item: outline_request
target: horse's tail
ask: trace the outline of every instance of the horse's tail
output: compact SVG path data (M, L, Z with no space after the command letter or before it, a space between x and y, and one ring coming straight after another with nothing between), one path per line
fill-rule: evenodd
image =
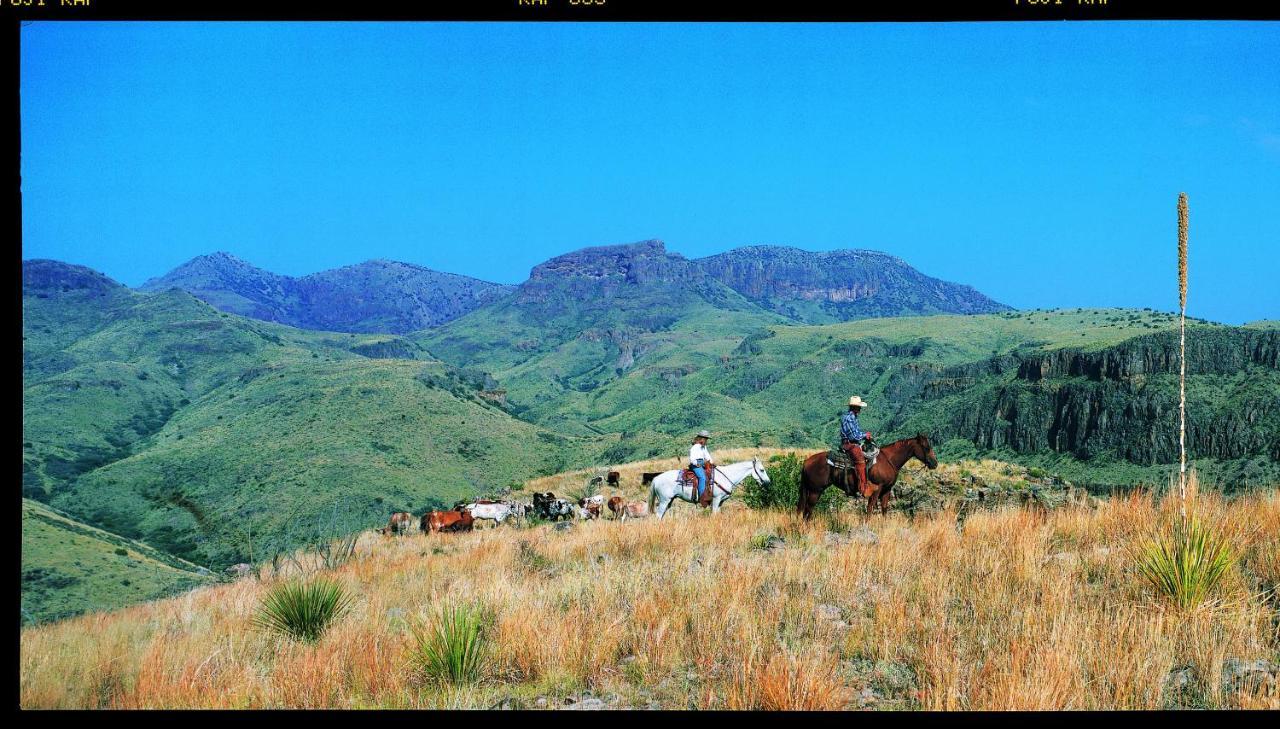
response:
M656 508L657 488L656 478L650 481L650 492L648 500L648 508L651 515L655 513Z
M808 482L808 476L803 464L800 470L799 485L797 490L798 496L796 511L799 514L803 514L807 498Z
M811 508L808 502L808 495L813 485L812 480L807 468L809 459L806 459L801 465L799 481L796 513L803 516L807 519L812 517Z

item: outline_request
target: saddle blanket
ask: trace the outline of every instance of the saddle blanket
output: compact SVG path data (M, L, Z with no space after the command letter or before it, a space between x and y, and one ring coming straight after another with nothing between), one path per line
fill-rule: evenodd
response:
M846 452L840 448L835 448L828 451L827 463L834 468L845 469L852 469L854 465L852 460ZM872 446L863 446L863 453L867 463L868 472L874 465L880 449Z

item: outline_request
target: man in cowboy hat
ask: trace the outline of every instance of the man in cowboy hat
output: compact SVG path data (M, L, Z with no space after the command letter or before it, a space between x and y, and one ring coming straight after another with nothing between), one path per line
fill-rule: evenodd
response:
M695 436L693 444L689 452L689 467L694 473L698 481L697 492L699 504L706 505L710 503L712 495L711 489L707 488L708 479L714 466L711 455L705 446L710 436L708 431L702 430Z
M860 397L855 395L850 398L848 411L844 414L841 420L841 447L851 458L855 466L859 493L865 496L869 493L869 485L866 473L866 460L861 447L862 439L871 439L871 432L863 431L858 421L857 415L866 404Z

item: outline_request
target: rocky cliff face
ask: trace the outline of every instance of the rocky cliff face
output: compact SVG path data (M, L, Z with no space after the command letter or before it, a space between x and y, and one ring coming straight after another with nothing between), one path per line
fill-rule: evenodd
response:
M217 308L253 318L282 323L301 328L364 333L405 333L444 323L507 294L514 288L400 262L378 260L295 278L267 272L224 252L196 258L162 277L145 282L140 289L153 292L177 287L188 291Z
M651 240L629 244L586 248L553 258L535 267L527 281L518 288L515 300L522 303L544 303L557 300L574 301L584 306L618 298L638 300L646 294L661 292L677 298L683 297L685 292L706 289L706 278L687 260L677 254L668 254L662 241Z
M1022 453L1057 451L1085 459L1105 455L1145 465L1178 461L1177 334L1161 333L1136 338L1095 352L1067 349L1019 352L957 367L903 366L886 391L897 401L925 404L931 423L939 439L964 438L983 448L1006 448ZM1188 380L1187 447L1191 458L1238 459L1264 453L1280 460L1280 330L1198 327L1188 334L1187 361ZM904 406L899 423L914 420Z
M756 246L737 249L694 261L701 270L766 308L808 323L823 323L868 317L947 313L973 314L999 312L1011 308L991 299L971 287L947 282L925 276L897 257L871 250L850 250L815 252L780 246Z

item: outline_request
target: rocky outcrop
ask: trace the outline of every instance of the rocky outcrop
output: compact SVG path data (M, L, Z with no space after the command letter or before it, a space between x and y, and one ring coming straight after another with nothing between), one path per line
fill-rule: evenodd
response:
M1011 308L995 301L968 286L951 283L926 276L895 256L872 250L847 250L816 252L781 246L755 246L736 249L695 261L701 270L763 307L808 323L822 323L868 317L947 313L973 314L1004 311Z
M933 402L929 427L938 441L961 437L982 448L1006 448L1019 453L1062 452L1084 459L1104 455L1144 465L1177 462L1178 454L1177 334L1159 333L1132 339L1094 352L1069 349L1021 351L955 367L908 363L895 372L886 392L903 406L901 421L912 422L905 414L923 403ZM1189 404L1187 412L1187 448L1193 458L1236 459L1264 454L1280 460L1280 390L1275 389L1280 348L1280 331L1198 326L1189 334L1187 353Z
M397 337L389 339L381 339L376 341L359 343L350 347L350 351L365 357L373 359L417 359L422 358L426 355L421 346L409 340Z
M1125 380L1152 374L1176 374L1179 370L1179 340L1175 333L1158 333L1135 338L1125 342L1123 346L1088 352L1072 349L1060 349L1024 355L1018 369L1018 377L1031 382L1060 377L1086 377L1092 380ZM1275 369L1280 367L1280 330L1259 330L1227 328L1196 327L1186 341L1187 374L1230 374L1252 364Z
M617 284L648 284L686 279L697 268L681 255L667 253L663 242L656 239L628 244L585 248L553 258L535 267L521 291L522 296L536 295L542 282L557 282L569 278Z

